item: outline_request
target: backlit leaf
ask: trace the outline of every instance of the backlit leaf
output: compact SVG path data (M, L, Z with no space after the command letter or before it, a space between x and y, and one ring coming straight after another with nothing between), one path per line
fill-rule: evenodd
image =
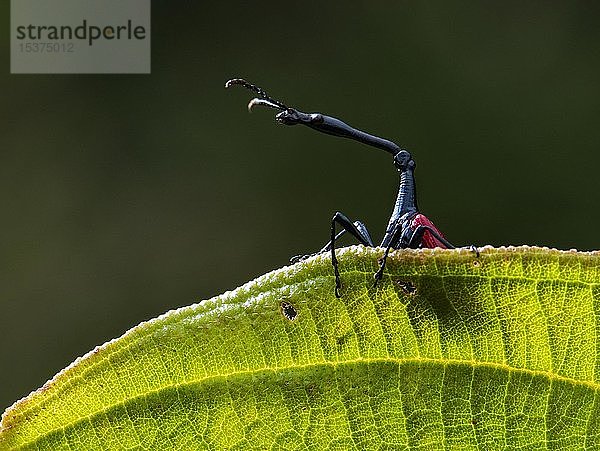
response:
M270 273L235 290L148 321L82 357L38 390L5 412L0 429L0 448L65 449L287 449L600 449L600 357L600 254L567 252L535 248L483 249L479 258L468 250L403 250L391 254L383 281L373 288L373 275L383 250L354 247L339 251L343 298L335 299L333 273L327 254Z

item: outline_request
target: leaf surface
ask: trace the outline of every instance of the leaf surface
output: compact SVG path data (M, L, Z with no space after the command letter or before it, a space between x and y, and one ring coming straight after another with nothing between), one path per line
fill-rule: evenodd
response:
M600 319L600 253L565 252L538 248L484 248L479 258L467 250L402 250L391 254L383 281L373 288L373 277L383 250L351 247L339 251L343 298L335 299L333 273L329 257L324 255L269 273L231 292L191 306L175 310L131 329L123 336L93 350L5 412L0 428L0 449L116 449L141 447L151 449L600 449L599 349Z

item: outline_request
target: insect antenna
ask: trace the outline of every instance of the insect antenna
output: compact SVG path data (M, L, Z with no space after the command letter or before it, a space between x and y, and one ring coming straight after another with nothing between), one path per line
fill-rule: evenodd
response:
M290 110L288 106L277 100L269 96L265 90L241 78L229 79L225 84L225 88L228 88L234 85L239 85L258 94L259 98L253 98L248 105L248 110L251 111L256 106L263 106L268 107L282 111Z

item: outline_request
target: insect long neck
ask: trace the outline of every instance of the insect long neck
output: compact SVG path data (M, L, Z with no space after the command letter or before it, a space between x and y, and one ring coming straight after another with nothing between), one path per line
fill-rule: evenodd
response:
M400 181L398 193L393 211L387 227L386 235L392 231L397 221L404 215L418 211L416 195L416 187L414 175L414 168L410 167L400 170Z

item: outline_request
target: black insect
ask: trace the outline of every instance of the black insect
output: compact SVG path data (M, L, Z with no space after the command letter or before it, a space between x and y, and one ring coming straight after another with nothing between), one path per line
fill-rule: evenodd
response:
M389 140L375 136L354 128L336 118L318 113L304 113L270 97L263 89L240 78L235 78L226 82L225 87L239 85L255 92L258 96L249 102L247 109L251 110L256 106L268 107L280 111L275 117L277 122L286 125L294 125L301 124L323 133L353 139L363 143L389 152L393 157L393 162L400 174L400 181L397 199L380 246L386 249L375 276L375 285L382 277L390 249L419 248L455 248L452 244L446 240L438 228L425 216L418 211L414 175L415 163L410 153ZM335 243L346 231L365 246L375 246L366 226L360 221L353 222L340 212L336 212L331 221L331 239L321 250L314 254L293 257L292 262L299 261L316 254L330 251L336 281L335 294L340 297L341 282L335 250ZM336 234L336 224L342 227L341 231Z

